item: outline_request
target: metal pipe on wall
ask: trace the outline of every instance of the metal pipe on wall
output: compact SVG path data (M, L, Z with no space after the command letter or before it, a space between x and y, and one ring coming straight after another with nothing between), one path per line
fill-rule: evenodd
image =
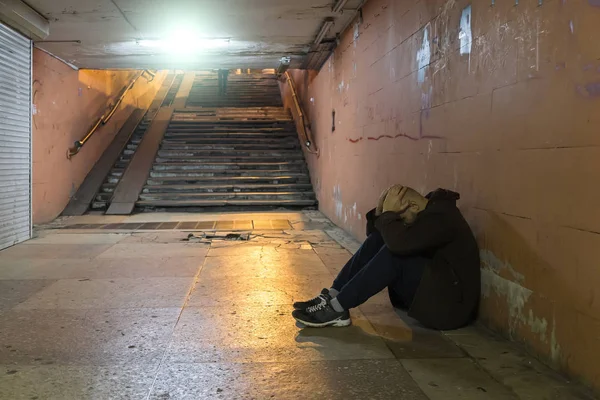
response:
M86 142L90 139L100 126L108 123L124 99L126 95L133 87L139 78L145 75L143 74L147 74L152 78L145 78L150 82L155 78L155 74L147 70L145 70L137 74L137 75L122 92L116 102L111 108L108 113L102 115L96 122L87 134L82 139L75 142L73 147L69 148L67 152L67 158L70 158L77 154Z
M293 100L299 120L300 120L301 130L306 148L309 153L318 155L319 153L318 149L313 149L312 145L313 145L311 130L307 128L305 121L305 116L302 110L297 94L295 86L293 79L289 73L289 71L285 71L285 76L292 95Z

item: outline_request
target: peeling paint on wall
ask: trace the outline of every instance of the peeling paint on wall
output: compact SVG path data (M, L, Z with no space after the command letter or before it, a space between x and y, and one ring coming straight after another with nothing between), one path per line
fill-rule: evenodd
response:
M510 274L513 279L520 283L524 283L524 275L515 270L511 264L507 262L503 261L496 257L494 253L488 250L482 249L480 252L480 257L483 267L488 269L498 274L502 272L506 272Z
M417 60L418 71L417 76L417 80L419 83L423 83L425 79L426 68L430 63L431 56L429 34L429 24L423 29L423 40L421 48L417 52L416 60Z
M463 9L460 21L459 30L460 50L460 54L462 55L471 53L472 45L472 39L471 16L471 4Z
M527 324L530 328L531 332L540 335L540 341L547 343L547 338L546 334L548 326L547 320L544 318L538 318L533 315L533 311L531 308L529 311L529 315L527 320Z
M523 275L519 273L507 262L501 261L490 251L481 249L480 254L482 265L481 275L482 289L482 297L487 300L493 295L498 297L508 306L508 332L511 337L518 336L518 329L524 327L534 334L539 336L540 342L548 345L552 361L558 362L562 354L556 336L556 320L552 317L552 333L548 333L549 326L548 319L535 316L533 308L528 308L527 304L534 292L520 284L524 279ZM510 274L517 282L500 276L501 272Z
M514 335L519 322L527 320L523 314L525 305L529 299L533 292L517 283L501 277L495 272L487 268L483 268L481 272L482 290L482 297L489 298L494 293L506 301L509 313L509 318L508 325L510 334Z

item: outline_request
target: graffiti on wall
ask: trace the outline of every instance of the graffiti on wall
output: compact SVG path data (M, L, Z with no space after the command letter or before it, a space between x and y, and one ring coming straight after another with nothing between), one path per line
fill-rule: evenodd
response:
M430 64L431 56L430 44L429 35L429 24L423 29L423 39L421 47L417 52L416 58L418 70L417 73L417 81L422 84L425 80L425 74L427 66Z
M471 4L463 9L461 16L459 28L460 52L461 55L467 54L471 54L472 44L472 39L471 16Z

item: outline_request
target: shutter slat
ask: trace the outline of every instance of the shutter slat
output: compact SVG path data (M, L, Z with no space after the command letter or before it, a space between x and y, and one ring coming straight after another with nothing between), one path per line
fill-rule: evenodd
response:
M0 23L0 249L14 245L30 238L31 230L31 74L31 42L26 38Z

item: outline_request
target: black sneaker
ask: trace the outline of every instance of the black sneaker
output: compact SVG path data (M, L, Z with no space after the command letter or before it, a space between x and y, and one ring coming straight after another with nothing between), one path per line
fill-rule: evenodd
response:
M351 325L350 312L347 310L340 312L335 311L331 305L331 297L327 294L319 297L319 303L309 307L304 310L296 310L292 312L292 316L299 322L306 326L313 327L325 327L330 326L339 327L343 327Z
M310 300L302 302L294 302L293 306L295 310L305 310L309 307L319 304L321 301L321 296L329 296L329 290L325 288L320 292L322 293L318 296Z

